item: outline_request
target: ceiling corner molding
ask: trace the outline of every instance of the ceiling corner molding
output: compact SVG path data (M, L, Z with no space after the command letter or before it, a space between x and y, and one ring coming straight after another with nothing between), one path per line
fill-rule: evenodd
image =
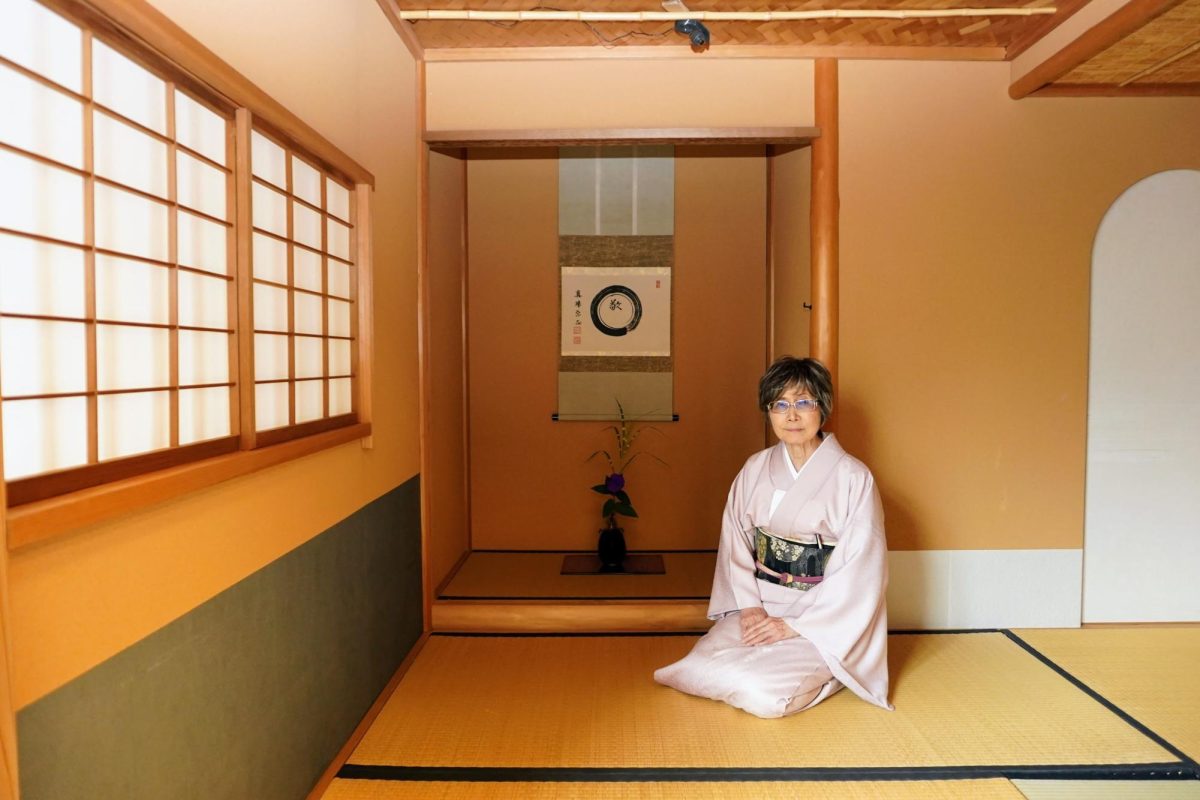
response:
M1093 0L1069 20L1012 61L1012 80L1009 90L1010 98L1019 99L1039 91L1081 64L1137 30L1148 22L1179 4L1180 0Z

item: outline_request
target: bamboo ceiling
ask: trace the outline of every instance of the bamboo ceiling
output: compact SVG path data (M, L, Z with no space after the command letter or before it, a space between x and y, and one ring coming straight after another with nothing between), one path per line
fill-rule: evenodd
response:
M1007 48L1036 27L1044 26L1055 17L1048 16L918 19L839 19L754 22L706 21L711 34L711 49L743 44L768 48L791 45L865 47ZM601 48L677 46L687 43L670 22L630 23L559 21L504 22L423 20L412 23L423 48L597 47ZM685 0L690 11L734 11L848 9L885 8L891 10L960 8L1020 8L1063 5L1052 0L990 0L984 3L965 0L847 0L840 2L797 0L790 2L723 2L719 0ZM545 9L594 11L663 10L658 0L562 0L548 4L540 0L398 0L400 10L432 9L517 10Z
M1103 87L1114 89L1124 86L1190 86L1200 89L1200 0L1184 0L1147 23L1137 31L1112 45L1054 82L1054 87L1080 86Z
M712 39L707 50L715 55L833 57L1012 60L1085 5L1089 0L741 0L685 0L686 8L693 12L858 10L1027 9L1054 7L1056 13L1025 16L953 16L915 19L845 18L757 21L706 20ZM655 52L644 48L671 48L657 53L687 53L687 40L673 30L672 21L622 22L563 20L502 21L424 19L400 22L430 58L536 58L539 54L566 57L612 56ZM1097 46L1099 51L1052 81L1047 88L1063 93L1125 93L1200 94L1200 0L1140 0L1148 10L1146 23L1122 39ZM443 0L379 0L402 12L427 10L636 12L664 10L659 0Z

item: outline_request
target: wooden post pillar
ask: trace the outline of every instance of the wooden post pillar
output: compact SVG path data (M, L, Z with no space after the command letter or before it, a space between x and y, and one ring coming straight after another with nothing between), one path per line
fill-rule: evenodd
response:
M13 703L11 685L11 638L9 628L7 507L6 488L3 476L3 453L0 447L0 800L15 800L19 797L15 709ZM0 443L4 437L0 429Z
M822 58L815 61L815 125L820 128L820 136L814 140L812 149L811 216L811 273L812 307L810 322L810 355L819 360L828 368L834 380L835 396L838 383L838 318L839 208L838 62L834 59Z

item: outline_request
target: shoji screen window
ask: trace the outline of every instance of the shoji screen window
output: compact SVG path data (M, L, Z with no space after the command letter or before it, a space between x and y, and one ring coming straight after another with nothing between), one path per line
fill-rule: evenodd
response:
M233 250L231 120L106 42L31 0L4 0L4 24L0 30L0 301L0 391L4 436L4 462L11 503L16 504L236 448L233 321L236 317L231 265Z
M256 444L261 445L355 422L354 386L357 351L356 277L353 227L354 195L346 183L257 129L251 132L253 316Z

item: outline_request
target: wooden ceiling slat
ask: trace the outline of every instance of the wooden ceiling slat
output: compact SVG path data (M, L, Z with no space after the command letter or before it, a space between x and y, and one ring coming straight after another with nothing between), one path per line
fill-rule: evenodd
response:
M429 146L438 148L618 145L649 144L763 144L806 145L821 134L819 129L812 127L750 127L746 128L623 128L494 130L435 130L426 132L424 138Z

